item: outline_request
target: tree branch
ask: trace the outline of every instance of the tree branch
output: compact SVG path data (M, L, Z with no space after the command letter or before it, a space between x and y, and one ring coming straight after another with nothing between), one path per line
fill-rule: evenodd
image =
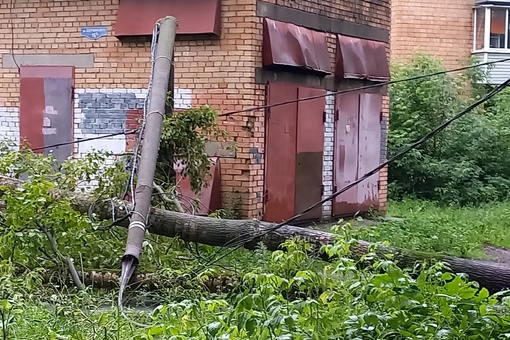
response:
M153 181L153 186L159 194L162 199L166 202L172 204L174 204L177 209L180 213L184 213L185 212L182 206L177 198L175 197L172 199L169 198L161 187L154 182Z
M76 286L80 289L84 289L84 286L79 277L78 272L75 267L72 258L63 256L58 249L55 238L53 236L47 228L43 226L39 226L40 230L44 232L47 237L51 247L53 251L62 262L66 263L69 269L72 279Z

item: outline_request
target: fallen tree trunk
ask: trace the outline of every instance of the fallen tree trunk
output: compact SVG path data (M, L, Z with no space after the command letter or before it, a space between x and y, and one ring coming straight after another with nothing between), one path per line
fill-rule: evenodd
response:
M184 288L193 288L190 282L176 278L170 279L161 275L153 273L137 273L131 277L129 284L129 288L134 289L143 289L149 291L164 288L174 287L178 285ZM111 270L107 271L82 270L76 272L84 285L94 288L105 289L118 289L120 284L120 271L115 271ZM219 276L209 276L205 278L194 278L194 283L198 284L205 290L212 293L223 292L231 292L234 288L236 279L231 277L218 275ZM63 284L67 286L76 286L74 279L71 275L62 273L62 271L54 270L48 270L41 274L44 283ZM18 274L23 275L24 271Z
M334 243L334 235L326 232L287 225L268 233L264 233L275 225L255 220L227 220L196 216L154 208L152 208L149 223L149 232L159 235L171 237L178 237L186 241L200 243L215 246L242 246L248 249L255 249L260 242L270 250L276 250L287 240L293 238L302 238L317 247ZM410 267L418 261L427 259L441 261L447 264L453 273L463 273L468 275L470 280L476 281L491 292L495 292L510 288L510 266L487 261L453 257L439 254L418 252L395 248L378 247L377 252L381 254L394 253L401 266ZM53 194L57 199L61 198L70 199L76 210L86 213L95 199L85 194L73 192L64 192L56 190ZM368 252L371 246L370 242L360 241L357 245L351 247L352 257L359 257ZM97 204L95 213L102 219L111 219L111 203L108 199L108 204ZM6 177L0 177L0 186L13 188L21 186L23 181ZM125 215L125 207L130 205L126 202L114 202L117 216ZM117 223L121 226L127 227L129 222L125 219ZM261 235L256 237L240 237L244 235Z

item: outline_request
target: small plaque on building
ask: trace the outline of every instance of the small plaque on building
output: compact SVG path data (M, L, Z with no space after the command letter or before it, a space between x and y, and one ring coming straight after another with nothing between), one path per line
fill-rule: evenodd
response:
M94 26L90 27L82 27L81 30L81 36L92 40L96 40L106 36L108 35L108 28L105 26Z

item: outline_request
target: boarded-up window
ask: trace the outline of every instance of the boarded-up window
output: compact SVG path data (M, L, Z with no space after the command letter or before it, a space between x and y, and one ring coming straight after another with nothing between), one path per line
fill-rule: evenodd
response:
M221 25L221 0L215 0L120 0L115 28L115 34L117 37L128 36L144 36L151 35L154 27L157 20L166 16L174 16L178 22L177 34L213 34L220 37Z
M263 28L263 65L266 67L285 67L291 70L299 69L306 70L311 70L325 74L331 73L331 66L327 44L326 33L315 31L288 23L273 20L265 18Z
M337 46L335 74L337 78L344 79L360 79L374 81L386 81L390 79L389 65L386 50L386 43L375 41L351 37L339 35L337 37Z

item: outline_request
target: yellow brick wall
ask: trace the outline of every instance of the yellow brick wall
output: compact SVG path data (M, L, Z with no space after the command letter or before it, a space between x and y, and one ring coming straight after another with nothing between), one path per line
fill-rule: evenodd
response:
M391 52L391 62L399 62L408 60L416 53L426 53L441 59L446 67L451 68L466 65L472 49L473 21L472 9L474 5L474 0L392 0Z

